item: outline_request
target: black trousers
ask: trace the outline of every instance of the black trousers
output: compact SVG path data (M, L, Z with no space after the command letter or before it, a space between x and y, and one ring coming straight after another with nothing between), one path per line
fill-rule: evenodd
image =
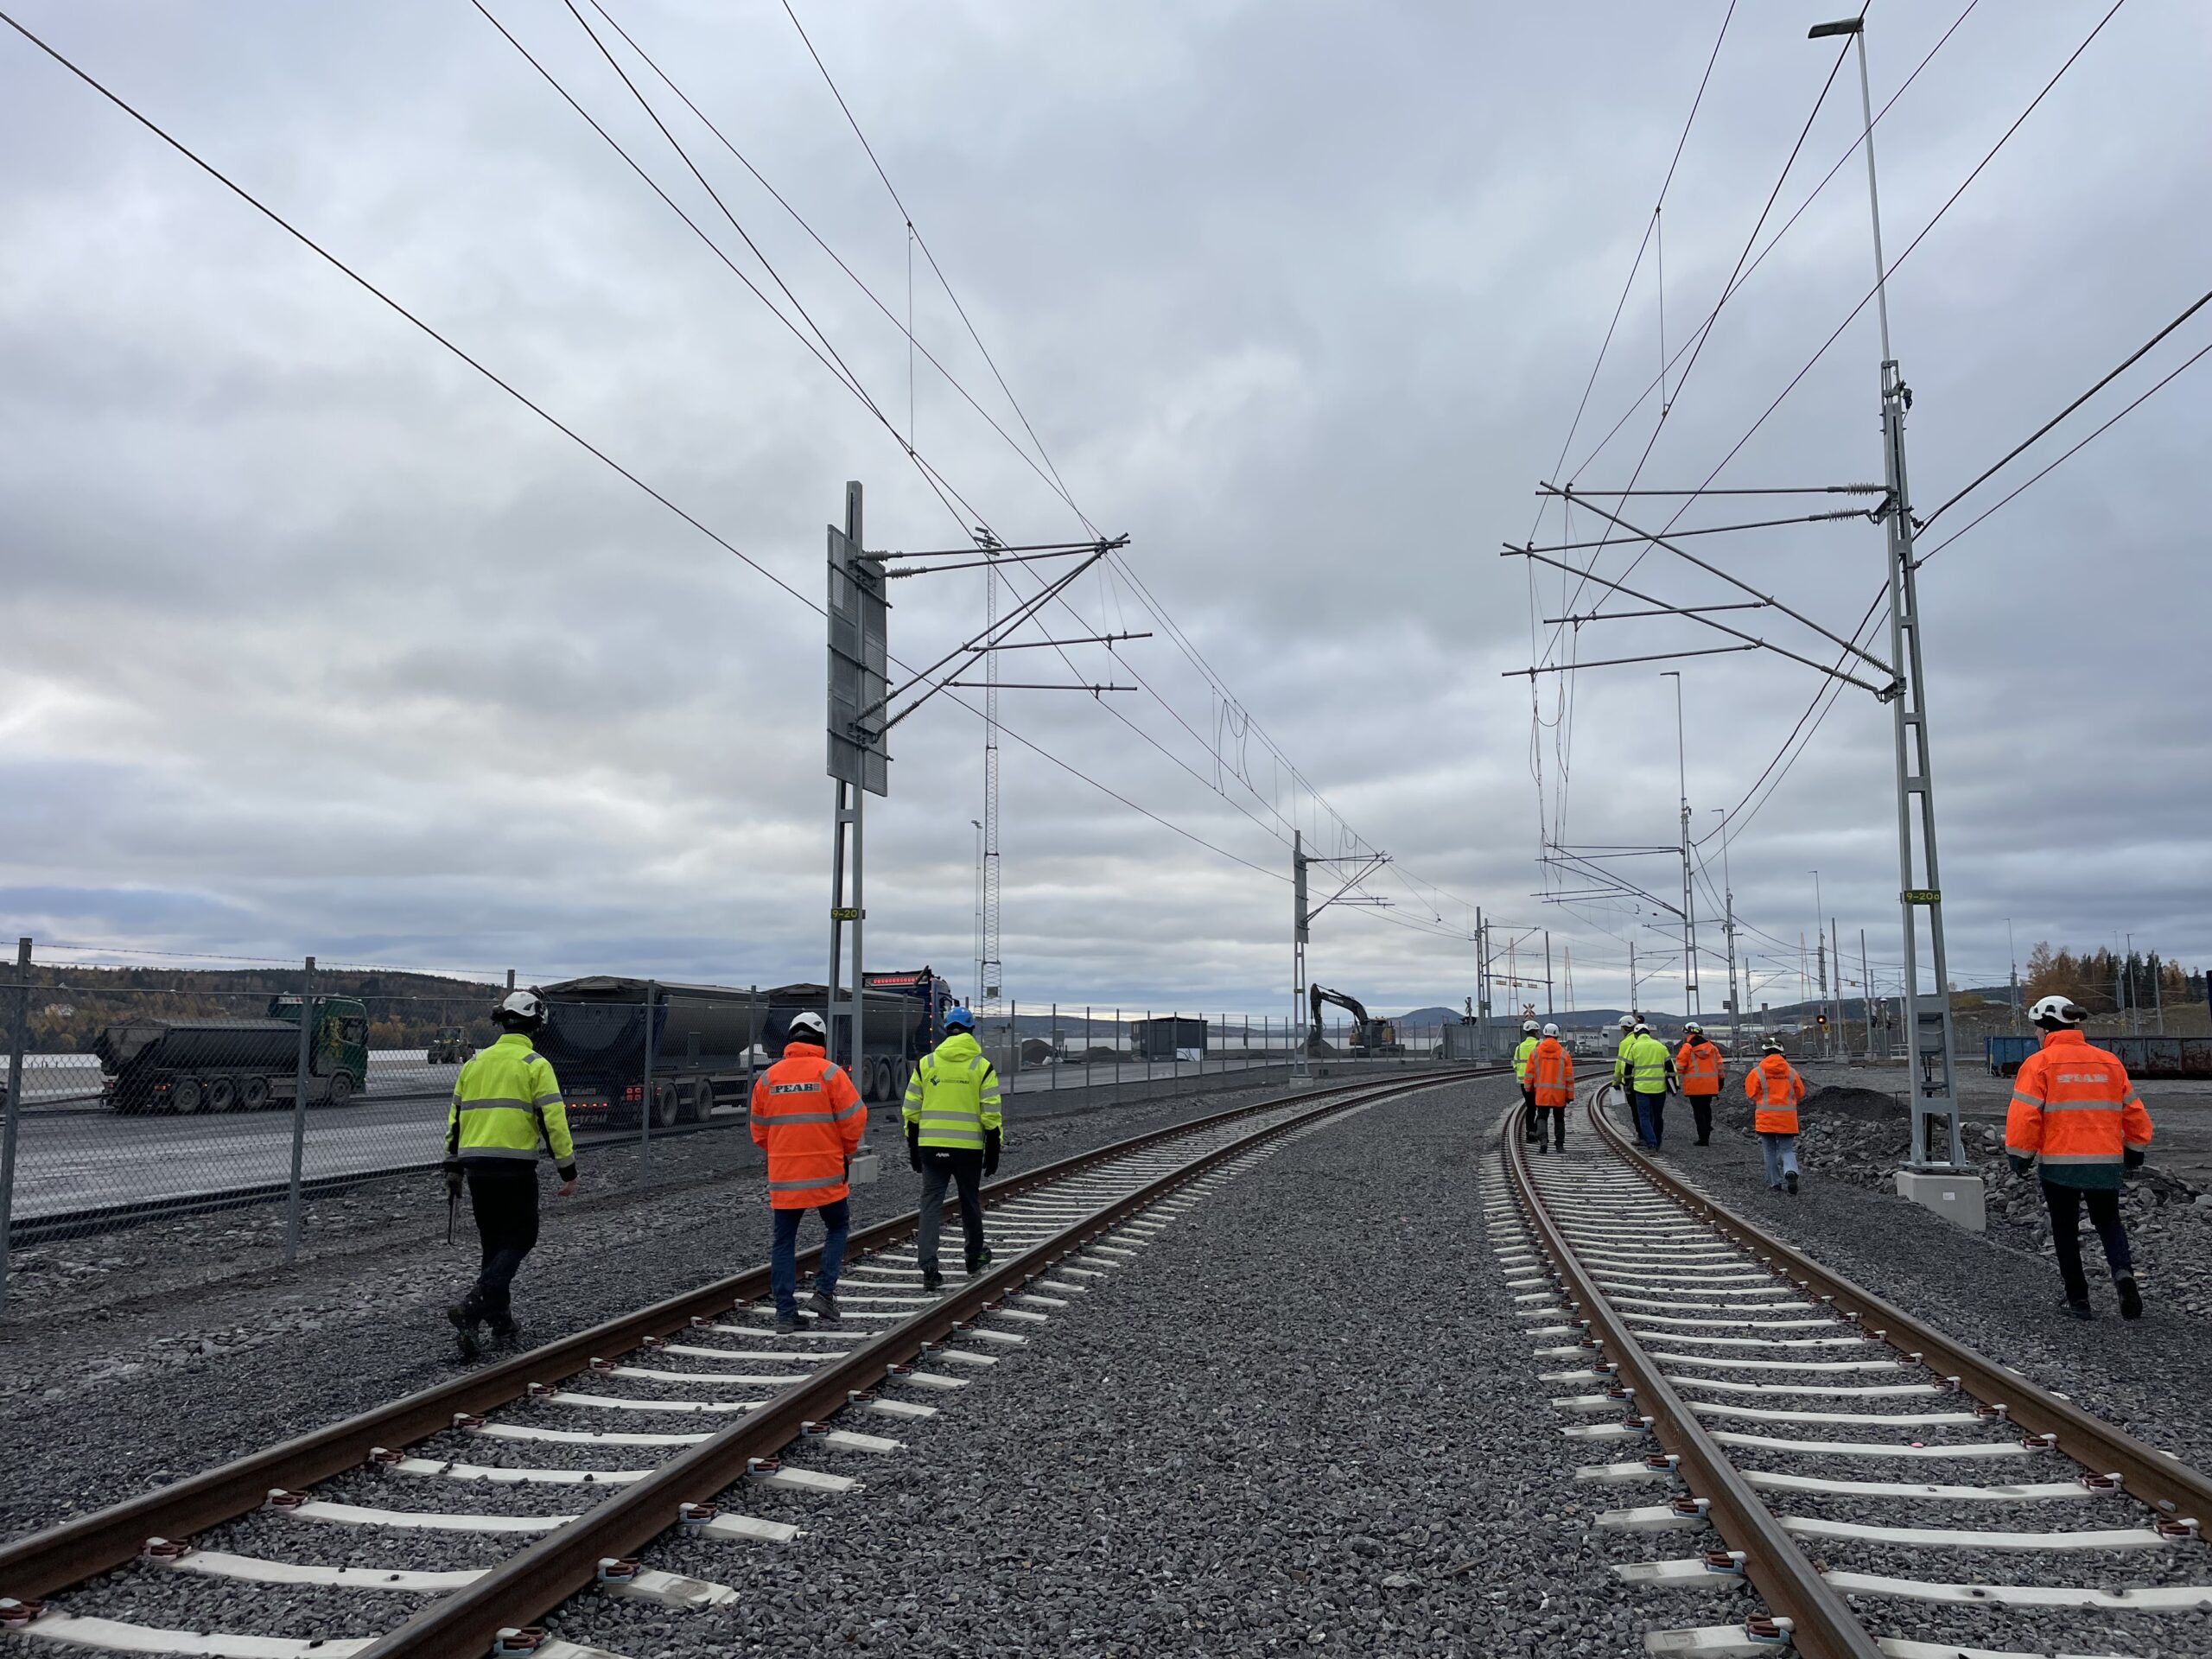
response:
M2087 1301L2088 1294L2079 1237L2080 1211L2084 1205L2101 1243L2111 1273L2117 1278L2133 1272L2130 1246L2120 1213L2120 1192L2114 1189L2086 1189L2059 1185L2044 1179L2040 1185L2052 1225L2054 1250L2069 1300Z
M514 1168L473 1166L467 1171L469 1192L481 1249L480 1274L465 1304L497 1328L512 1323L511 1286L539 1234L538 1178L534 1164Z
M1532 1116L1535 1122L1535 1132L1530 1138L1541 1147L1544 1139L1544 1120L1548 1117L1552 1143L1555 1148L1564 1149L1567 1107L1563 1106L1532 1107Z
M1693 1112L1697 1144L1707 1144L1709 1141L1713 1128L1714 1096L1707 1095L1692 1095L1686 1096Z
M1524 1084L1522 1088L1523 1103L1523 1138L1529 1142L1541 1143L1543 1135L1542 1120L1535 1103L1535 1091L1533 1084Z
M917 1255L925 1274L938 1269L938 1245L944 1203L948 1185L956 1185L963 1224L966 1265L971 1272L978 1263L986 1244L980 1192L983 1153L973 1150L926 1147L920 1148L923 1160L923 1185L917 1241Z

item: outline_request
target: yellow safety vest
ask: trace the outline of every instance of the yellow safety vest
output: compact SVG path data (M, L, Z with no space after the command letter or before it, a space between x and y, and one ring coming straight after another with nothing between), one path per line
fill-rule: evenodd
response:
M918 1128L918 1145L983 1151L987 1131L1002 1132L1001 1085L996 1072L975 1038L967 1033L955 1033L913 1069L904 1100L903 1120L909 1128Z
M1535 1036L1525 1036L1515 1052L1514 1066L1516 1079L1526 1088L1528 1082L1528 1065L1541 1039Z
M464 1063L456 1079L446 1137L447 1154L474 1166L508 1162L522 1167L536 1162L542 1141L565 1175L574 1169L574 1148L561 1091L552 1065L534 1050L528 1034L510 1032Z

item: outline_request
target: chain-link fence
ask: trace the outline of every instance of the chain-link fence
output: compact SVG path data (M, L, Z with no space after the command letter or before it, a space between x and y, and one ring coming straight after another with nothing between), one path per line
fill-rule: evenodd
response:
M0 960L0 1043L4 1043L4 1128L0 1134L0 1302L7 1296L10 1246L39 1246L156 1220L257 1206L252 1236L290 1261L319 1205L374 1180L435 1172L442 1161L448 1108L462 1064L498 1034L489 1012L508 985L537 983L529 973L474 976L199 957L149 966L79 959L67 947L36 954L24 940L11 973ZM820 986L736 988L602 976L544 983L553 1017L536 1041L559 1073L581 1162L595 1179L632 1183L756 1160L751 1143L686 1140L746 1127L753 1079L780 1053L789 1018L820 1004ZM1282 1082L1295 1071L1465 1056L1447 1040L1452 1029L1325 1021L1318 1039L1285 1016L1071 1003L1015 1004L984 1016L978 1034L1001 1074L1010 1116L1067 1114ZM894 975L870 989L866 1043L842 1059L892 1135L912 1067L931 1045L943 983Z

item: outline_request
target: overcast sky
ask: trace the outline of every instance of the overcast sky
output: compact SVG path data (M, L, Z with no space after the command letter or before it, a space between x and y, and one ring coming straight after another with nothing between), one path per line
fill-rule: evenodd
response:
M1079 582L1051 632L1153 632L1120 648L1012 653L1007 679L1147 682L1135 695L1005 694L1005 988L1020 1000L1278 1010L1287 1001L1290 826L1335 854L1351 830L1408 874L1315 924L1313 973L1384 1008L1461 1001L1474 987L1470 907L1552 936L1583 1004L1625 1001L1627 955L1680 960L1649 906L1543 904L1540 842L1663 846L1677 836L1675 709L1663 662L1518 680L1565 594L1499 544L1594 537L1596 518L1535 513L1647 228L1726 4L1468 7L1297 3L818 4L798 13L1014 398L917 257L913 332L1011 441L925 360L910 385L914 447L1010 544L1086 535L1046 470L1127 554ZM68 944L557 975L605 969L764 984L823 973L829 879L821 619L347 281L17 35L0 32L0 924ZM531 399L811 601L846 479L865 481L872 548L955 547L966 531L908 460L909 351L899 328L580 3L898 435L824 367L469 3L175 6L111 0L15 0L22 22ZM2202 640L2212 588L2200 493L2212 369L2195 371L1928 565L1921 582L1954 978L2002 980L2007 940L2148 944L2199 964L2212 957ZM1923 517L2212 285L2212 16L2197 0L2130 0L1891 279L1890 325L1910 385L1912 493ZM1836 60L1821 0L1760 0L1732 19L1662 211L1619 318L1564 469L1592 489L1625 485L1659 418L1656 395L1586 460L1713 308ZM893 314L908 306L906 226L779 3L605 0L610 12ZM1848 687L1770 800L1737 819L1726 874L1784 1001L1815 892L1885 979L1899 959L1890 714ZM1866 178L1853 156L1725 308L1657 429L1642 485L1700 484L1870 287ZM869 803L870 965L934 965L969 988L982 725L948 694L897 729L890 800ZM2105 5L1984 0L1878 129L1885 240L1894 261L2088 33ZM1821 683L1781 658L1734 653L1682 661L1688 798L1701 836L1752 787ZM1878 334L1869 308L1726 467L1723 486L1878 480ZM789 305L560 0L486 4L764 290ZM1862 519L1685 544L1846 633L1883 580L1882 532ZM2209 308L2038 449L1945 517L1929 548L2208 341ZM896 584L893 651L918 665L982 623L974 570ZM1868 23L1878 108L1966 4L1876 0ZM1765 224L1770 237L1857 137L1856 67L1846 60ZM1727 643L1690 622L1635 619L1583 629L1582 660ZM1625 580L1671 603L1743 597L1660 552ZM1694 503L1681 528L1837 507L1821 497ZM1767 611L1723 618L1827 661L1820 639ZM1678 899L1678 861L1616 867ZM1678 967L1640 999L1681 1008Z

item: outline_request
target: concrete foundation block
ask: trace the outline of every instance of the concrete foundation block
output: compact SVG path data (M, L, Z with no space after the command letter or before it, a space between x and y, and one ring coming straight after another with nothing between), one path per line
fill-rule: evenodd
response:
M1978 1233L1986 1230L1985 1185L1979 1175L1948 1173L1900 1168L1895 1176L1899 1196L1933 1211L1965 1229Z

